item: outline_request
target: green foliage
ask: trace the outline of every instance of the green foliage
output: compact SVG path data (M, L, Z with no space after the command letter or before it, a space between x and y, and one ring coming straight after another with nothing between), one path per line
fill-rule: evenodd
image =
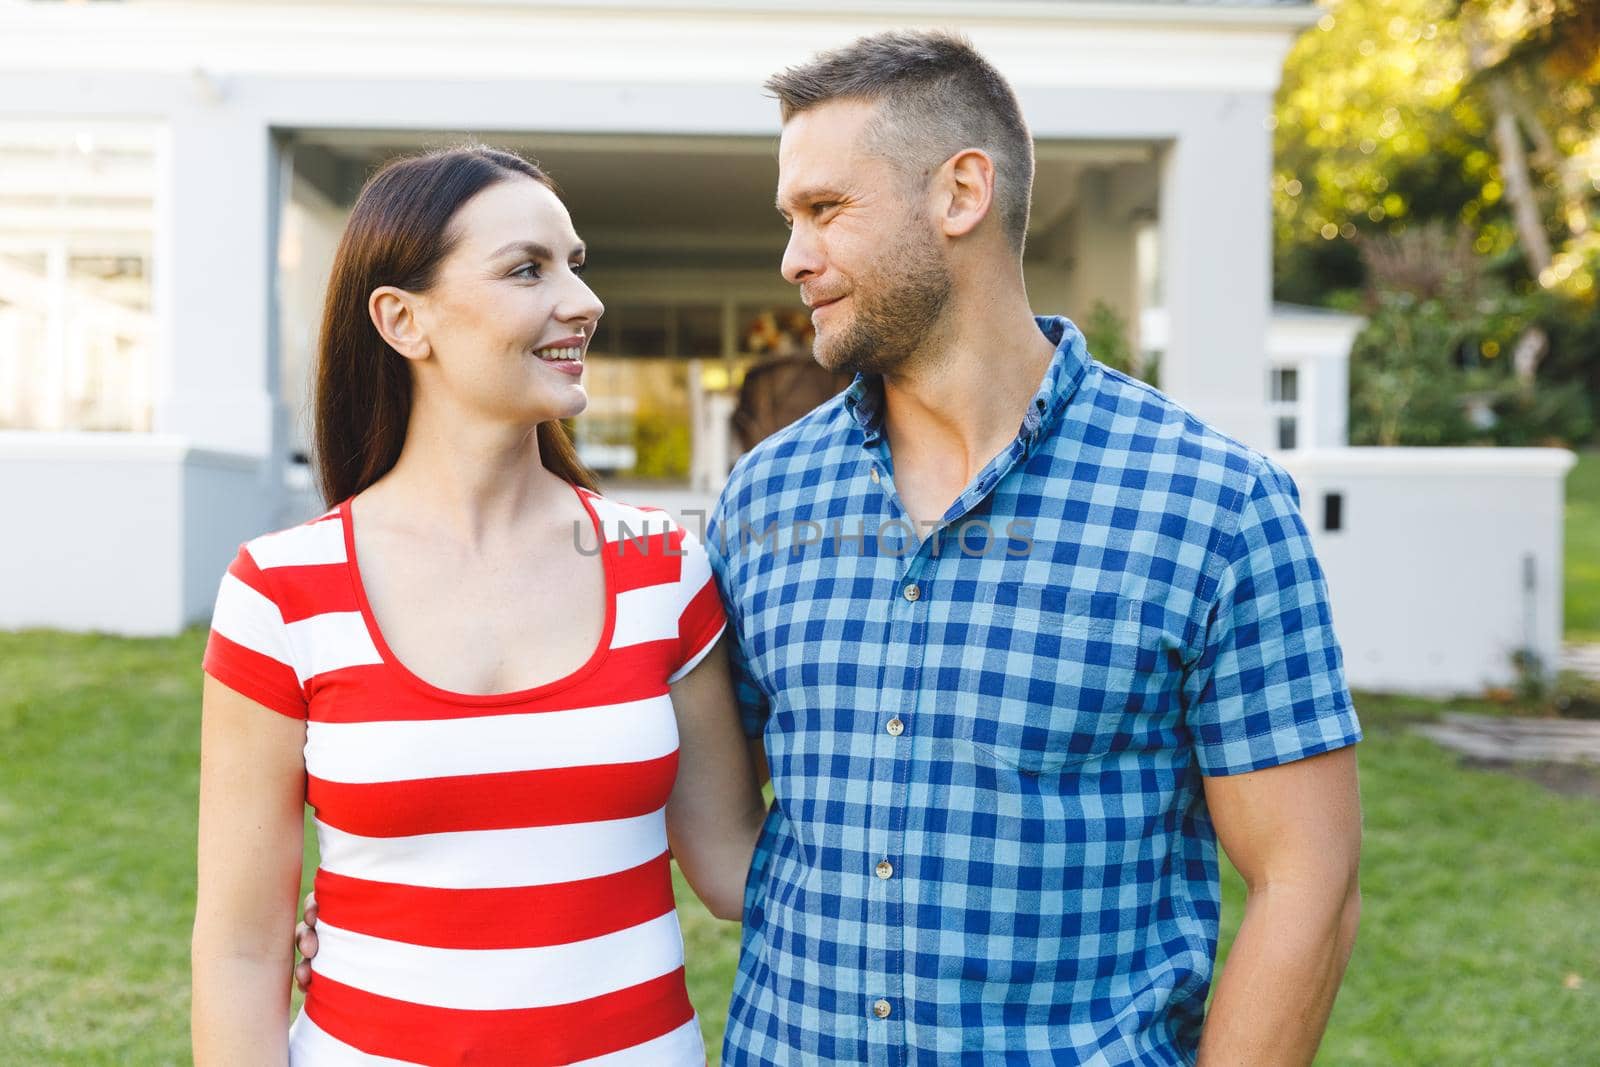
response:
M1565 502L1564 557L1564 609L1566 638L1571 641L1600 643L1600 451L1580 453L1577 464L1567 476Z
M1451 218L1481 200L1493 157L1481 141L1487 123L1477 107L1461 93L1468 74L1467 51L1452 15L1453 0L1348 0L1330 5L1317 27L1299 37L1287 63L1274 114L1276 160L1273 195L1279 266L1297 250L1353 239L1358 232L1386 232L1412 219Z
M1420 382L1438 360L1390 356L1365 369L1352 363L1352 380L1362 382L1351 412L1354 440L1413 443L1581 441L1594 432L1590 399L1600 393L1600 315L1596 315L1600 261L1600 6L1589 0L1325 0L1319 24L1299 38L1288 59L1274 111L1275 290L1282 300L1335 305L1341 293L1390 288L1374 277L1365 250L1375 238L1413 233L1420 227L1461 228L1479 270L1501 284L1500 317L1517 325L1511 337L1493 337L1476 305L1446 307L1462 317L1458 341L1490 345L1482 354L1490 364L1527 330L1544 331L1550 345L1530 383L1514 389L1494 375L1451 375L1449 382ZM1423 291L1402 285L1418 296L1417 321L1407 327L1385 295L1368 300L1378 336L1445 333ZM1495 421L1494 431L1474 433L1451 416L1442 398L1453 389ZM1395 427L1395 412L1411 410L1425 421L1418 427ZM1481 362L1463 347L1467 371Z
M1352 349L1350 367L1349 439L1353 445L1442 446L1475 444L1566 447L1589 440L1596 430L1590 395L1582 383L1527 385L1512 378L1501 355L1507 350L1505 322L1519 320L1515 312L1494 304L1486 311L1403 292L1378 293L1377 306Z
M1584 0L1332 0L1317 25L1298 39L1288 59L1274 110L1275 167L1273 197L1279 293L1298 301L1352 284L1356 258L1338 246L1366 234L1398 232L1419 221L1442 220L1471 226L1476 252L1486 257L1517 250L1520 242L1508 205L1508 179L1492 132L1497 115L1494 87L1508 91L1522 130L1534 140L1529 154L1543 218L1558 255L1544 284L1592 306L1596 295L1593 272L1600 250L1600 218L1595 217L1593 159L1600 150L1600 19L1580 11ZM1535 281L1517 255L1506 260L1521 281Z
M1159 387L1158 365L1155 360L1144 358L1134 351L1125 317L1103 301L1096 299L1082 327L1087 347L1093 359L1115 370Z
M1088 350L1097 361L1122 373L1131 375L1135 373L1135 357L1127 335L1128 331L1125 320L1117 311L1101 300L1095 300L1083 327L1083 331Z
M1349 439L1354 445L1415 446L1460 445L1472 440L1475 433L1464 403L1469 381L1454 363L1454 354L1469 334L1469 329L1441 299L1420 299L1409 293L1382 293L1377 308L1353 348L1350 361Z
M680 414L670 414L642 409L633 421L634 444L637 459L632 474L642 479L682 480L687 478L691 461L691 433L687 420Z
M1525 380L1512 373L1513 353L1539 323L1560 323L1573 302L1555 293L1513 291L1473 248L1470 231L1431 224L1388 238L1362 238L1359 244L1372 287L1367 294L1368 325L1351 350L1350 441L1362 445L1561 445L1586 441L1595 429L1587 389L1581 382Z
M1499 383L1489 398L1489 407L1495 419L1488 435L1494 444L1519 447L1542 446L1569 447L1589 440L1594 433L1595 425L1590 397L1584 386L1577 382L1529 387L1513 380L1506 380Z

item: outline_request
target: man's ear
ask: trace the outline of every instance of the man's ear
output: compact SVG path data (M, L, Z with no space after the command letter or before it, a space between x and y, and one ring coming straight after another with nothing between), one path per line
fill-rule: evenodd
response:
M369 314L375 327L387 344L403 357L414 360L426 359L431 353L431 347L417 315L417 294L391 286L383 286L374 290L369 298Z
M939 180L946 197L941 223L944 234L949 237L960 237L972 232L990 213L994 197L995 170L992 158L984 150L966 149L952 156L940 167Z

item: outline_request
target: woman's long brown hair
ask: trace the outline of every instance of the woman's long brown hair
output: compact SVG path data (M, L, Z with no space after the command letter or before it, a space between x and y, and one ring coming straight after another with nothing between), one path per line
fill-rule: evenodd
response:
M384 341L368 315L369 294L382 285L423 293L433 284L437 269L454 244L448 227L457 210L477 193L498 182L524 175L554 190L554 184L539 167L509 152L469 145L391 161L366 183L353 209L334 258L323 314L315 371L315 461L323 497L329 506L355 496L392 469L400 456L411 411L412 383L410 364ZM568 482L594 490L597 486L559 421L547 421L536 428L542 465Z

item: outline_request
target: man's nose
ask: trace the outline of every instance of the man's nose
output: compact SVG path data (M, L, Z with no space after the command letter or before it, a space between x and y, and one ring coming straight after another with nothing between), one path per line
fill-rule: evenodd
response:
M819 249L809 233L797 225L791 232L781 263L781 273L788 282L797 285L814 277L822 272L822 263Z

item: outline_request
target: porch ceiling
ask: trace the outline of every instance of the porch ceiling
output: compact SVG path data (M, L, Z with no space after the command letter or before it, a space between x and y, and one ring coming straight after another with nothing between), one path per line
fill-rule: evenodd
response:
M787 237L771 202L777 179L775 138L686 136L682 137L516 133L471 134L329 130L293 134L297 173L336 203L350 204L366 175L393 155L475 138L519 151L540 162L556 179L579 230L597 256L610 264L646 266L699 265L772 267ZM1029 237L1031 258L1053 259L1066 247L1081 180L1090 170L1150 171L1157 147L1145 142L1052 142L1038 144L1034 203Z

